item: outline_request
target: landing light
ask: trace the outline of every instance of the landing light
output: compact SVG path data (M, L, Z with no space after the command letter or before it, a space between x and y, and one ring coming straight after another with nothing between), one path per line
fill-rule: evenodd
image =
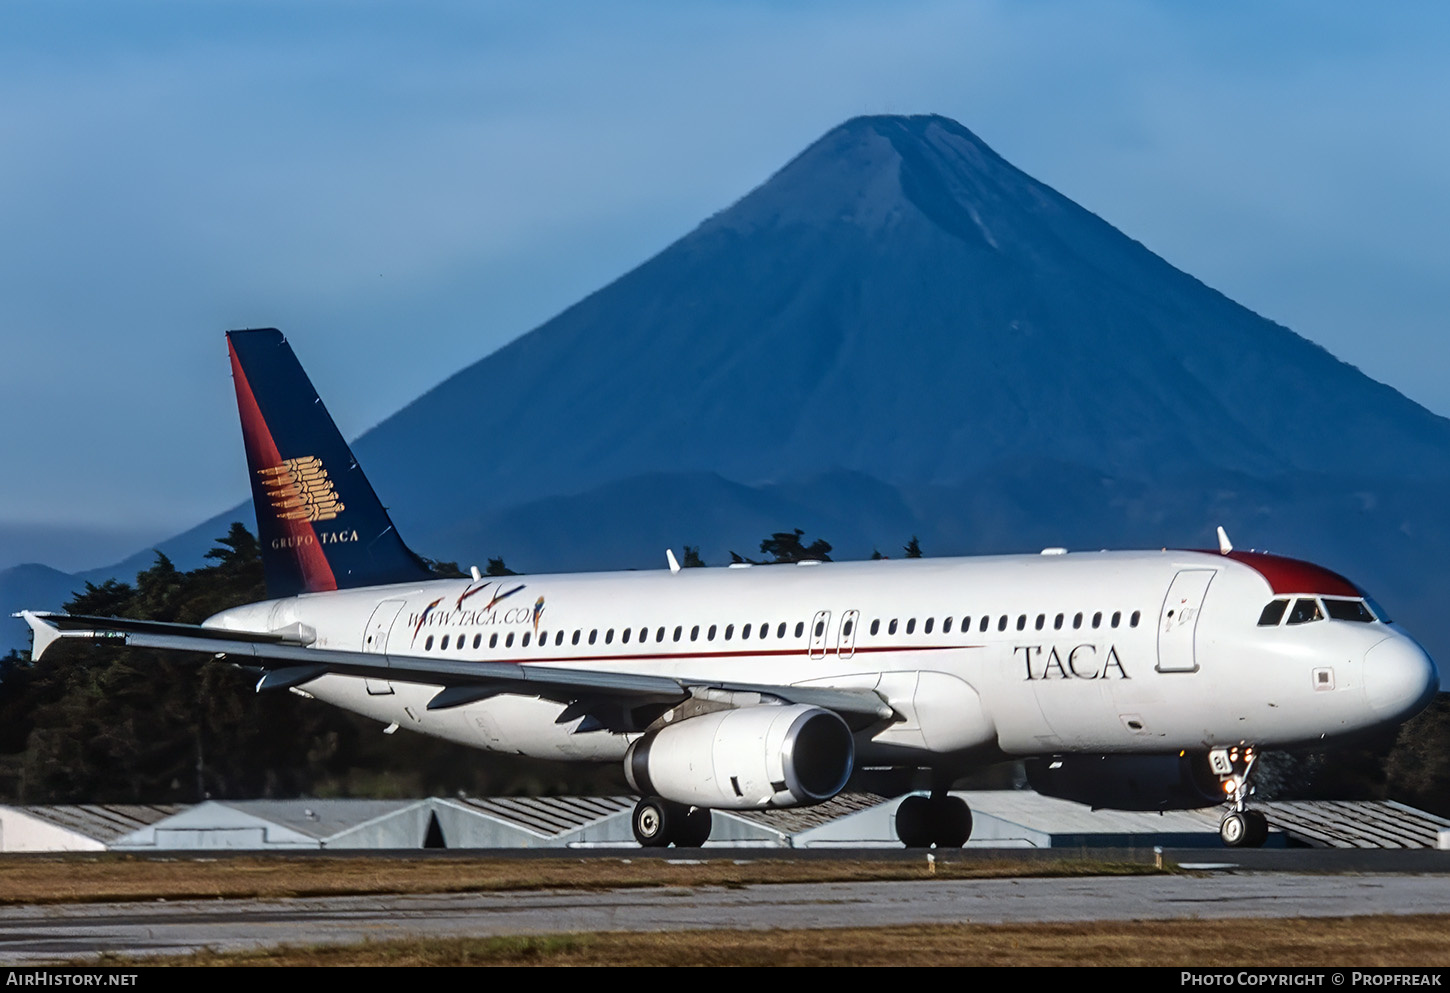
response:
M1223 785L1224 790L1227 794L1231 794L1235 792L1237 788L1237 784L1231 780L1225 782Z

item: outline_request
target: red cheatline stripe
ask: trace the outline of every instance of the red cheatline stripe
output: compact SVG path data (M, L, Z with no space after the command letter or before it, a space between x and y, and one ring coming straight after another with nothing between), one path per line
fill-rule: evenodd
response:
M244 442L250 470L280 465L282 458L259 407L232 343L227 339L244 436ZM336 591L337 585L334 574L321 548L311 522L303 520L287 520L273 517L277 523L295 543L290 552L296 556L302 576L304 592ZM259 517L268 511L259 497L256 508ZM273 549L264 552L275 555L287 553Z

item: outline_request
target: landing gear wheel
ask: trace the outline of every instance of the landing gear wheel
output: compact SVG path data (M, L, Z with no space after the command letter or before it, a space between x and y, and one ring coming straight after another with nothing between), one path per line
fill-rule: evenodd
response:
M685 816L676 822L677 833L673 839L676 847L697 848L703 846L708 839L711 832L713 819L711 809L698 807L689 810Z
M972 814L967 803L959 798L947 796L930 799L933 817L933 839L938 848L961 848L970 837L973 824Z
M1248 819L1245 814L1235 811L1225 816L1220 827L1220 838L1227 847L1246 847L1249 831Z
M656 797L644 797L636 804L632 817L632 827L635 838L640 845L647 848L664 847L669 845L674 826L675 805Z
M1247 810L1243 815L1247 823L1248 830L1244 843L1244 847L1261 847L1267 840L1269 828L1266 816L1260 811L1254 810Z
M932 845L932 815L933 811L931 802L926 796L912 795L903 799L897 809L895 820L895 827L898 838L906 848L924 848Z
M1220 828L1220 837L1227 847L1261 847L1268 838L1268 820L1261 811L1254 810L1232 811L1225 816Z
M907 848L922 848L934 846L941 848L961 848L970 837L972 826L972 814L966 803L958 798L947 796L929 798L914 794L903 799L897 809L895 822L897 837Z

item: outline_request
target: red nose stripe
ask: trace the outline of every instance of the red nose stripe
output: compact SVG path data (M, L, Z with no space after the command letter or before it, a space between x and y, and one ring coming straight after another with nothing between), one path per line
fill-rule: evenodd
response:
M1311 563L1266 553L1231 551L1226 556L1252 567L1265 577L1275 594L1321 594L1335 596L1360 597L1364 594L1352 583L1343 576Z

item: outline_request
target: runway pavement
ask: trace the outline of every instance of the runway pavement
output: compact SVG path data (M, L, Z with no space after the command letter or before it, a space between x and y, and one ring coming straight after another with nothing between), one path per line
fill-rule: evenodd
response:
M855 927L921 923L1068 921L1193 918L1234 918L1429 913L1450 913L1450 882L1437 873L1317 874L1212 870L1188 876L1108 877L757 885L739 888L712 887L439 895L24 906L0 909L0 966L76 961L108 951L132 954L179 953L209 947L221 950L416 937L515 935L607 930L645 931L729 928Z

